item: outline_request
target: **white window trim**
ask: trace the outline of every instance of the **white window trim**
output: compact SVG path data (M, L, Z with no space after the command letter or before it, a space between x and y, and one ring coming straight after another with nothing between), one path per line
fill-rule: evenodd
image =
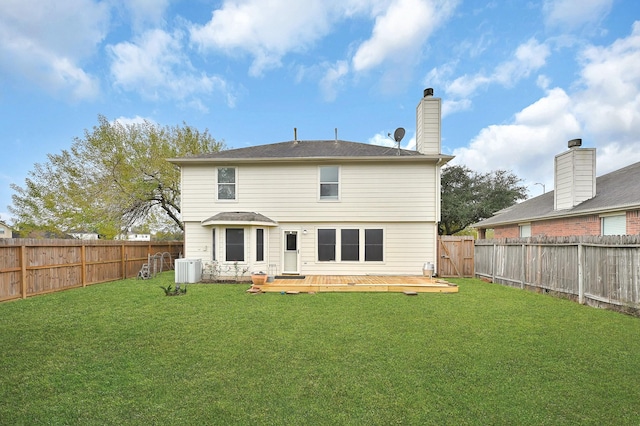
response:
M386 264L387 240L387 231L385 226L343 226L345 227L330 225L325 226L317 226L314 230L315 235L314 254L315 259L314 264L321 264L336 263L365 265L368 264ZM317 237L319 229L330 229L336 231L336 240L335 255L336 259L331 261L322 261L318 260L318 239ZM365 240L365 230L371 230L369 229L382 230L383 233L382 246L382 261L365 261L365 251L366 247ZM341 260L342 256L342 251L341 231L344 229L359 230L359 260Z
M233 203L238 202L239 198L239 193L238 189L239 187L238 183L239 177L239 171L237 166L217 166L216 169L215 180L216 178L215 193L216 201L220 202L229 203ZM219 189L220 181L218 183L219 169L223 169L227 168L234 168L235 192L235 199L219 199ZM224 184L226 183L221 183Z
M317 197L318 201L323 202L340 202L342 193L341 180L341 166L337 165L332 165L329 164L325 165L318 166L317 179L318 180L317 185L317 189L318 193ZM321 177L321 171L322 167L337 167L338 171L338 179L337 183L338 187L338 194L337 198L322 198L321 193L321 185L324 183L334 183L332 182L322 182Z
M599 215L600 219L600 235L604 236L607 235L627 235L626 211L618 212L607 213ZM620 234L619 233L609 234L605 234L605 222L604 224L606 218L619 218L623 220L624 224L624 233Z
M247 249L248 251L247 236L247 227L243 226L229 226L222 228L224 231L224 255L223 259L224 264L228 265L232 265L237 262L239 266L240 265L244 265L248 264L248 256ZM239 261L227 260L227 229L243 229L243 259L245 260Z
M268 246L268 228L264 227L256 227L253 231L253 247L255 259L254 258L255 263L261 264L267 262ZM260 228L263 232L263 260L257 260L257 250L258 240L257 235Z
M532 229L530 221L529 223L522 223L518 224L519 230L519 237L522 238L531 237L532 235ZM525 236L522 235L522 232L523 228L528 228L529 232L529 235Z

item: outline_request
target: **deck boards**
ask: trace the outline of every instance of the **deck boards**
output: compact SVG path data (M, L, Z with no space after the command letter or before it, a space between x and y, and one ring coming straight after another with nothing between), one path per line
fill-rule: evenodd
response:
M458 293L458 287L440 279L431 278L420 276L343 276L335 275L327 276L315 275L297 279L276 279L263 285L253 286L252 289L258 289L263 292L299 292L303 293L318 292L411 292L422 293L426 292L445 293Z

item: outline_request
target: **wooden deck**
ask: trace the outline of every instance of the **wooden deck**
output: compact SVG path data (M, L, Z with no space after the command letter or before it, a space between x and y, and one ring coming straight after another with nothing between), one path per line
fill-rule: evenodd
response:
M326 276L313 275L302 278L277 278L263 285L255 285L248 291L257 292L288 292L295 293L338 292L392 292L423 293L427 292L436 293L458 293L458 287L441 279L417 276Z

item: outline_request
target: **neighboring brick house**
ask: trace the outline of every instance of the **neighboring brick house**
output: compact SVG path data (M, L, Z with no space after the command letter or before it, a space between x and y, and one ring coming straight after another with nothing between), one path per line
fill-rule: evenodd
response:
M493 229L493 238L513 238L535 236L563 236L634 235L640 234L640 162L628 166L599 177L595 178L595 148L581 148L581 141L577 139L569 142L569 150L555 157L555 175L554 190L498 212L493 216L474 225L478 231L480 240L485 238L487 229Z

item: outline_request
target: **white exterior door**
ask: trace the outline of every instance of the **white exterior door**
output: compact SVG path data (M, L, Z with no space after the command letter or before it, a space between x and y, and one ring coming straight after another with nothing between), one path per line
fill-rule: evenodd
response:
M285 274L299 274L300 270L299 269L299 230L283 230L283 268L282 272Z

